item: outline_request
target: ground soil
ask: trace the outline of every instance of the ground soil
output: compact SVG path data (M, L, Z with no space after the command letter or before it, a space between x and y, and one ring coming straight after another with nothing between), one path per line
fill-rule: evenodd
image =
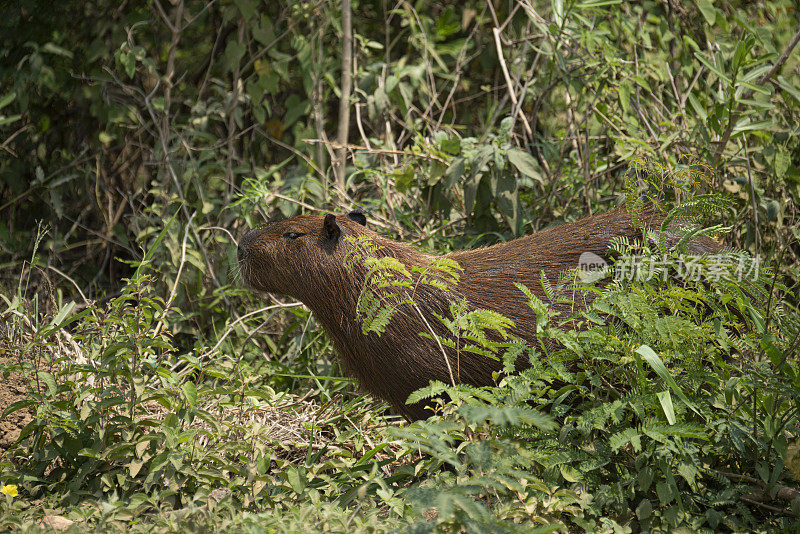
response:
M27 388L27 382L21 374L13 372L6 376L5 369L8 359L0 357L0 453L14 445L21 431L32 419L30 410L20 410L6 416L1 416L4 410L13 403L26 398Z

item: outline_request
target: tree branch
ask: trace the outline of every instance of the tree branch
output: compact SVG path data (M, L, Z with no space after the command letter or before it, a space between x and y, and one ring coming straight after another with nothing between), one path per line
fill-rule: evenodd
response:
M342 0L342 23L343 35L342 54L341 97L339 105L339 114L337 140L340 147L336 152L336 159L334 163L334 173L337 187L344 193L345 189L345 166L347 154L346 144L348 140L350 117L350 98L352 87L352 13L350 0Z
M738 119L743 100L749 99L754 93L754 89L750 89L742 94L738 104L729 119L727 127L717 147L713 160L715 167L719 164L722 154L730 139L734 127ZM756 81L756 85L762 85L774 76L780 69L787 60L793 50L800 40L800 29L794 37L773 67Z
M239 92L239 85L241 74L241 65L239 60L233 70L231 100L227 112L227 146L226 175L228 183L228 191L231 191L234 185L233 165L236 158L235 133L236 124L235 119L235 111L238 104ZM243 44L245 26L244 21L240 19L238 28L237 41L239 44Z

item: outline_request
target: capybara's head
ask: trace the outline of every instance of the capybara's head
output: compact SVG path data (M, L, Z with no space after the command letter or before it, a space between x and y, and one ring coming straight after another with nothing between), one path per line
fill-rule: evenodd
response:
M258 290L291 296L302 300L310 290L319 290L320 284L339 285L342 281L335 279L337 273L341 273L348 244L345 237L369 233L364 227L367 218L359 210L348 213L347 217L337 217L331 214L298 216L265 224L250 231L240 240L237 255L243 281Z

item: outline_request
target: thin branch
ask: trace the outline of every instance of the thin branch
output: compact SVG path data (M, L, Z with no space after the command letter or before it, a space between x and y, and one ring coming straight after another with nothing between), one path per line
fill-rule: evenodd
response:
M350 0L342 0L342 26L343 34L341 72L341 96L339 104L339 114L337 136L337 141L340 146L337 150L333 168L337 187L343 192L345 191L345 168L347 153L345 146L348 140L350 119L350 99L352 88L352 70L353 66L352 51L352 13Z
M235 111L238 103L239 95L239 86L241 73L240 62L238 60L233 71L231 99L227 111L227 148L226 171L226 176L229 186L234 185L233 167L234 161L237 157L235 142L234 144L236 123L235 120ZM245 27L244 20L240 20L237 37L237 41L239 45L243 45Z
M727 127L717 147L713 160L715 167L719 162L723 152L729 141L734 127L739 117L743 101L748 99L755 93L754 89L750 89L742 94L738 101L739 102L730 116ZM760 86L772 78L780 69L787 60L793 50L800 41L800 30L798 30L794 37L772 68L756 81L756 85Z
M335 150L347 150L362 151L377 154L400 155L405 155L437 161L446 165L449 163L444 159L434 155L421 153L413 153L409 151L373 148L351 144L345 144L343 145L337 142L330 142L323 139L303 139L304 142L313 144L317 143L330 144Z
M179 31L177 27L173 25L163 8L159 0L154 0L154 3L160 16L167 27L173 34Z
M525 128L527 134L532 138L533 134L532 130L524 113L522 113L521 106L517 107L518 101L517 97L514 91L513 85L508 71L502 50L500 38L500 29L496 27L492 29L494 37L498 59L507 85L509 96L514 106L517 110L517 113L521 119Z
M294 303L273 305L256 310L243 315L231 323L213 347L203 352L203 354L199 356L198 360L203 361L217 350L223 342L233 331L237 324L241 323L245 319L263 312L275 309L283 309L302 306L304 305L300 302L296 302Z
M56 268L51 265L47 265L46 267L55 272L73 284L76 289L87 307L91 304L83 292L74 279L69 276L65 273Z

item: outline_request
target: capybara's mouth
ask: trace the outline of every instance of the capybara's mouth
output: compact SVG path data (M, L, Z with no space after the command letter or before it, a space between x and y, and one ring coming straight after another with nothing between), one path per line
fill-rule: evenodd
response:
M238 263L239 272L241 280L244 285L249 287L253 287L253 283L252 283L248 266L246 262L240 260Z
M264 275L254 268L251 261L247 261L250 259L246 257L239 261L238 266L241 282L247 287L261 291L268 291L261 282L260 284L260 278L259 274Z
M251 252L249 248L255 234L256 234L256 230L249 230L240 240L237 249L237 259L239 272L242 282L247 286L254 287L251 269L249 260L251 256Z

